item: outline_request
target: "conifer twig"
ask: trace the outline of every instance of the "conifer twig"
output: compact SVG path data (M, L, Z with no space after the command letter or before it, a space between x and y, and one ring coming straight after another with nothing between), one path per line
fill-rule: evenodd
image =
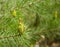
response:
M11 37L15 37L20 36L18 33L17 35L7 36L0 36L0 39L10 38Z

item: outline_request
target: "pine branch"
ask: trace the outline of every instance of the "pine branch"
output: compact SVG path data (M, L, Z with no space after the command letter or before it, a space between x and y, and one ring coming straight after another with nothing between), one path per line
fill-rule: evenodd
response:
M10 38L11 37L15 37L20 36L18 33L17 35L7 36L2 36L4 37L0 36L0 39Z

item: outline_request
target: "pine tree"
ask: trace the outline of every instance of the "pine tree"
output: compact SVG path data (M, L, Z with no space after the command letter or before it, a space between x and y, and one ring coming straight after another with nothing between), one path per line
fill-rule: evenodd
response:
M53 42L59 42L60 40L60 15L59 17L60 13L60 0L0 0L0 47L36 47L36 44L39 44L40 47L48 47L48 45L49 45Z

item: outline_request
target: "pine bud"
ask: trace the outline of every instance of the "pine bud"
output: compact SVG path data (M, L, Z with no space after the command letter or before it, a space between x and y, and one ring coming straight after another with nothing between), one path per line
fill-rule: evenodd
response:
M25 29L23 22L23 21L20 17L19 22L19 27L18 27L20 35L21 33L22 35Z
M12 16L15 17L16 15L16 10L12 10L14 11L11 11Z

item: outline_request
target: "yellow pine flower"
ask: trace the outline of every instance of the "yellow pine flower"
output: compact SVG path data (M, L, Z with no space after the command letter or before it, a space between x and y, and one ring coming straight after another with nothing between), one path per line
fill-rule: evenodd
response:
M24 26L21 22L21 24L19 24L19 29L22 34L24 31Z
M20 17L19 22L19 32L22 33L23 33L25 29L22 19Z
M16 10L14 10L11 12L13 14L11 15L15 17L16 15Z
M58 14L57 10L56 12L55 10L55 18L57 18Z

